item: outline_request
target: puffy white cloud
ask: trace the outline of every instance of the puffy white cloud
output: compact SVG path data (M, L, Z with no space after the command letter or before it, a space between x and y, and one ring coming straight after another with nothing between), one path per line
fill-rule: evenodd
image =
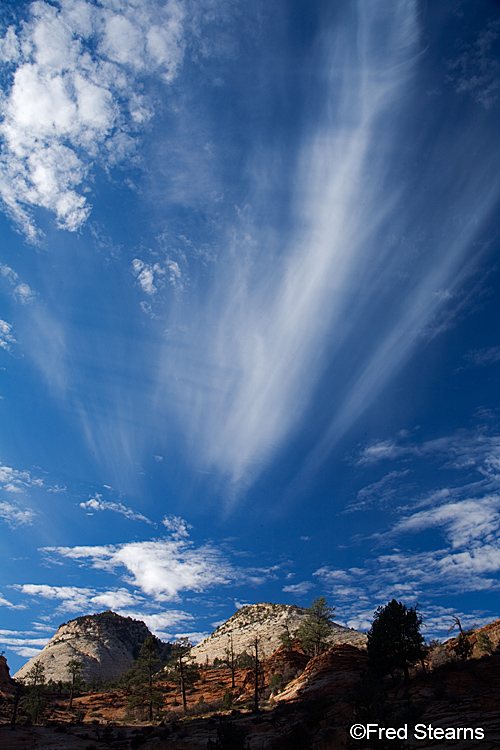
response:
M15 338L12 332L12 325L3 320L0 319L0 347L7 351L11 351L11 345L17 343Z
M189 537L189 530L193 527L182 518L178 516L166 516L162 521L162 523L170 533L173 539L180 539Z
M38 233L31 212L31 208L42 207L54 213L59 227L75 232L84 222L91 211L86 199L78 190L96 159L103 163L115 164L131 152L134 128L151 117L151 106L133 93L135 76L153 73L160 74L167 82L173 80L184 56L183 9L176 0L162 4L149 0L139 4L131 0L108 0L98 4L85 0L61 0L57 4L41 1L30 4L28 20L18 27L10 26L0 44L0 59L12 67L12 81L3 98L0 138L3 144L0 162L0 197L10 214L30 239L36 240Z
M132 270L137 279L137 283L145 293L151 296L155 294L159 289L165 286L167 280L173 288L182 290L184 285L182 272L179 263L169 258L162 262L147 263L137 258L132 261Z
M25 283L21 283L16 286L13 291L13 295L17 301L18 301L22 304L27 304L32 301L35 297L33 290Z
M177 517L171 517L163 521L171 533L169 537L155 540L130 542L119 545L62 547L44 547L44 553L79 561L88 561L92 567L112 572L122 569L126 571L124 580L158 602L179 600L179 595L184 591L203 592L214 587L240 583L256 585L276 574L273 568L264 570L248 568L244 570L233 566L224 553L210 542L197 546L188 538L187 530L189 526L184 520Z

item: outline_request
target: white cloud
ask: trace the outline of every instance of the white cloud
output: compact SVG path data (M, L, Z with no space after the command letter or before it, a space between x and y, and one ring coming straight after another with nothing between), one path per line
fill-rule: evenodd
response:
M97 611L105 609L112 609L116 611L121 609L143 604L143 598L123 588L99 592L95 589L70 586L54 586L46 584L22 584L13 586L23 594L34 597L39 597L60 602L59 611L72 612L77 612L93 610Z
M35 297L33 290L25 283L21 283L16 286L13 291L13 295L17 301L18 301L22 304L27 304L32 301Z
M21 525L31 525L36 514L32 509L28 508L21 509L19 507L7 502L0 502L0 518L4 519L12 529ZM5 490L16 491L15 486L6 485Z
M444 527L447 537L451 543L453 548L461 547L477 540L490 541L500 530L500 497L496 495L483 498L443 504L430 510L421 511L402 519L389 532L392 536L401 533L416 533L432 528Z
M6 599L0 594L0 606L4 606L8 607L13 608L14 606L10 601Z
M137 283L145 293L151 296L155 295L158 290L164 288L167 280L175 290L183 290L183 276L179 264L168 257L165 261L152 263L148 264L140 259L136 258L132 262L132 270L137 279Z
M180 539L189 537L189 530L193 527L183 519L177 516L166 516L162 521L162 523L170 533L173 539Z
M0 264L0 272L4 278L6 278L9 283L13 286L18 278L18 274L10 267L4 264Z
M103 500L100 494L97 493L88 500L80 503L80 507L93 512L96 511L106 511L106 510L118 513L131 520L140 521L153 525L153 522L142 514L135 511L125 506L121 503Z
M194 550L188 548L181 542L165 540L129 543L114 548L108 547L47 548L47 550L75 560L89 559L94 567L112 570L123 566L131 575L130 582L158 601L178 600L180 592L187 590L194 591L202 591L214 585L228 584L227 567L216 550L205 548Z
M12 325L3 320L0 319L0 347L7 351L11 351L12 348L11 345L17 343L16 339L12 333Z
M297 584L288 585L282 588L283 592L295 594L299 596L306 595L314 585L314 584L308 581L304 581Z
M32 241L39 235L30 210L38 206L54 212L59 228L76 231L87 219L91 208L79 190L95 160L113 164L126 157L133 145L134 128L151 117L151 107L133 93L135 76L153 73L161 75L167 83L174 79L184 55L183 7L175 0L162 4L147 0L139 4L131 0L107 0L97 5L87 0L62 0L57 4L41 1L29 5L29 19L17 28L11 25L0 44L0 58L12 66L13 77L3 101L0 135L3 145L0 167L0 196L7 210Z
M172 517L166 520L171 534L169 538L138 542L130 542L118 545L62 547L48 547L43 550L46 554L52 554L77 561L87 561L95 568L113 572L124 568L127 573L124 580L129 584L140 588L143 593L159 602L180 600L179 594L185 591L202 592L214 587L240 583L257 585L274 574L273 569L240 569L233 566L222 552L209 541L197 548L187 536L188 524L182 519Z
M4 465L0 462L0 487L9 492L18 493L24 491L24 488L29 487L40 487L44 486L43 480L32 476L29 472L15 469Z
M181 610L172 610L154 613L145 613L136 610L132 611L128 610L120 611L123 616L128 616L138 620L142 620L152 632L160 638L168 640L172 637L172 633L165 630L170 629L180 624L193 621L194 617L190 614Z
M465 359L467 359L470 365L478 366L480 367L500 361L500 346L495 346L489 348L477 350L472 350L465 355Z

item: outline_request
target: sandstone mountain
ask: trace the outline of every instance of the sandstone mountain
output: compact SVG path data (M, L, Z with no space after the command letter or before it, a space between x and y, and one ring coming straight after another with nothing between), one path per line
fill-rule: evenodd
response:
M214 659L225 659L227 649L231 651L231 640L234 655L238 655L244 652L251 654L257 637L259 653L263 657L268 657L278 649L281 644L280 637L287 629L292 636L306 616L305 609L292 605L260 603L243 607L227 621L218 627L213 633L192 649L191 654L198 664L213 663ZM329 640L332 645L344 643L363 647L366 643L366 634L333 623Z
M109 610L99 614L79 617L60 626L55 634L41 652L33 658L13 676L17 679L23 679L35 662L41 662L45 669L45 680L66 681L70 679L66 664L71 659L76 659L83 664L82 678L89 683L94 677L104 680L117 678L131 666L132 662L137 656L144 640L151 634L144 622L120 616ZM165 650L170 648L165 643Z

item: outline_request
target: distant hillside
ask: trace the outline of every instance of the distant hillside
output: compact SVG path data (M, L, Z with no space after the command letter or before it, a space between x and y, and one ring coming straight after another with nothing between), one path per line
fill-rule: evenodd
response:
M226 649L230 649L232 640L234 653L239 654L246 651L250 654L256 637L259 641L259 650L262 656L268 657L281 646L280 637L285 631L286 625L293 635L306 615L305 610L294 605L260 603L242 607L227 621L218 627L213 633L192 649L191 654L199 664L207 663L212 664L215 658L224 658ZM332 645L346 643L357 646L364 646L366 642L366 635L357 631L333 623L329 640Z
M61 625L56 633L42 651L21 668L14 676L17 679L23 678L36 661L44 664L46 680L67 681L69 677L66 665L70 659L76 659L82 662L83 666L82 676L86 682L97 676L102 679L116 679L131 666L133 659L136 658L143 642L151 633L144 622L121 616L109 610L98 614L79 617ZM170 649L169 644L163 644L166 651Z

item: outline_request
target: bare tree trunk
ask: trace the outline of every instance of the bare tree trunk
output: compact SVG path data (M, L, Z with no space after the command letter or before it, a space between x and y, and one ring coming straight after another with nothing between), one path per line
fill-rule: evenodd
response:
M179 654L179 668L180 684L182 697L183 705L185 712L187 708L186 691L183 668L182 656Z
M259 700L259 668L258 645L258 639L256 638L254 643L255 651L255 672L254 695L254 712L259 712L258 698Z

